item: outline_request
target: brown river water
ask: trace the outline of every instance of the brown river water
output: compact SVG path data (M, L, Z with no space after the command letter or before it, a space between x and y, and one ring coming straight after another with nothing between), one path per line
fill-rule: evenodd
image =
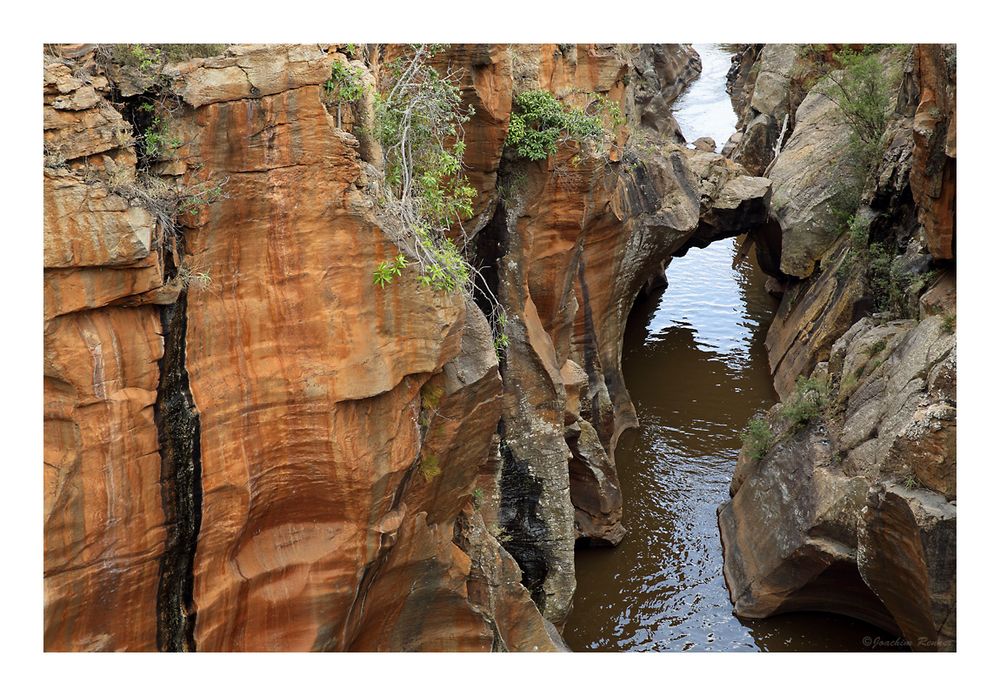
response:
M641 426L622 435L616 451L628 534L617 548L581 548L576 555L578 592L563 637L575 651L787 651L870 650L871 639L892 640L876 629L852 619L819 613L795 613L764 620L738 620L733 614L722 572L722 552L715 509L728 498L728 487L740 446L740 433L749 417L776 402L763 341L777 302L763 290L765 275L747 259L732 269L737 241L730 238L673 260L667 270L669 286L662 294L636 303L624 336L623 369ZM708 134L721 146L735 129L736 118L724 88L730 53L716 45L695 45L703 60L703 73L676 104L675 115L689 141Z

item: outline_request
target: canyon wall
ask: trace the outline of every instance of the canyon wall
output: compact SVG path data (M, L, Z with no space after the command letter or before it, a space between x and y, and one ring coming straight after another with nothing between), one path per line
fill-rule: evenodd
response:
M487 319L471 300L423 285L412 272L379 289L370 280L377 264L401 252L381 225L376 203L381 160L368 128L372 99L345 110L331 104L324 87L335 66L358 71L370 88L401 46L220 46L213 56L133 60L105 46L49 46L45 57L46 323L46 650L561 650L557 628L571 610L576 540L615 544L624 533L613 451L616 438L635 418L619 369L621 336L634 296L670 255L764 221L771 187L720 157L679 148L665 108L701 67L689 46L549 45L529 46L452 45L432 59L442 72L455 71L463 103L476 111L465 127L465 168L477 194L464 232L508 317L507 348L498 357ZM609 141L597 149L567 141L550 158L532 163L504 151L514 94L542 88L569 105L584 107L599 95L625 114Z
M536 610L511 558L486 531L472 495L488 462L500 409L501 383L489 329L474 303L423 287L411 276L377 292L370 276L377 261L396 252L373 215L358 138L337 127L320 94L338 53L315 46L246 46L162 68L173 95L168 132L179 144L155 163L155 183L168 192L224 181L219 198L182 202L178 224L161 207L172 198L136 178L138 132L122 116L135 108L120 85L112 89L94 47L71 48L46 56L46 642L48 650L345 650L561 649L561 642Z
M831 611L859 618L905 638L914 650L955 650L956 641L956 318L954 225L955 217L955 46L920 45L906 51L891 46L878 53L895 105L878 145L879 157L867 175L852 165L851 128L835 101L824 95L822 80L800 100L788 80L772 102L797 104L792 132L764 171L774 188L769 224L754 233L761 264L775 276L783 296L766 342L776 390L783 399L757 425L757 439L746 441L731 485L732 500L719 507L727 583L738 615L758 618L795 610ZM769 94L775 93L773 54L765 46L751 68L745 60L730 74L735 106L745 105L752 70ZM738 160L758 116L752 105L743 113L746 125L734 155ZM800 51L790 62L815 63L817 56Z
M914 647L951 649L955 641L955 47L886 48L880 55L887 74L900 75L877 166L867 175L853 167L850 128L834 101L819 92L834 51L783 45L744 45L729 76L740 128L720 154L685 147L669 106L701 67L689 45L448 45L431 59L475 112L464 126L464 171L474 191L471 210L454 235L481 274L473 296L431 288L408 269L382 288L371 282L377 265L406 251L380 212L382 154L371 127L377 92L404 46L228 46L155 62L90 44L45 49L45 646L47 650L565 650L558 631L572 608L577 544L616 544L627 533L613 453L618 437L637 421L621 369L622 335L636 296L660 283L669 258L746 231L781 303L766 342L776 390L784 401L764 418L771 438L764 453L745 447L720 517L727 581L738 615L756 618L799 609L844 612L906 637ZM542 89L566 107L614 106L620 115L597 144L563 138L553 155L530 161L505 144L517 96ZM365 96L347 107L330 101L328 79L345 69L360 76ZM787 414L805 398L823 402L821 412L799 421ZM488 295L504 310L503 344L498 344Z

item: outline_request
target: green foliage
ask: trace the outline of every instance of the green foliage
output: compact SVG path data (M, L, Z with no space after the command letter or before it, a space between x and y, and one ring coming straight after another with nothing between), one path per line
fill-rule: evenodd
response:
M498 358L499 359L509 346L509 338L507 332L508 317L504 310L500 309L495 314L493 330L494 340L494 348Z
M336 103L337 124L338 128L342 127L342 113L344 104L352 104L364 97L364 67L338 61L331 66L331 75L324 84L324 100L330 104Z
M438 457L432 452L421 457L418 468L428 483L441 473L441 469Z
M373 274L373 285L383 288L392 281L393 277L402 275L402 271L408 264L404 255L399 254L391 261L384 261L379 264Z
M360 66L356 66L336 60L331 67L331 75L324 84L324 89L328 98L332 101L352 103L360 99L364 94L364 85L363 81L364 69Z
M907 313L906 304L907 279L893 263L894 257L894 251L890 242L871 244L868 249L868 284L876 311L889 313L902 316Z
M874 343L867 347L866 352L869 358L873 357L883 352L887 346L887 342L884 338L876 341Z
M441 399L444 394L444 389L438 384L428 382L422 387L421 392L422 408L434 410L438 409Z
M481 488L477 487L473 492L472 496L474 508L476 510L480 509L484 499L484 493Z
M462 160L465 150L463 126L473 114L473 109L463 107L456 75L450 72L443 75L426 61L442 48L434 45L415 45L410 54L393 59L383 70L388 81L375 96L375 117L373 134L382 146L385 177L381 207L388 228L396 234L398 242L419 268L419 281L425 286L448 292L470 290L473 270L450 235L452 228L473 215L473 202L477 193L462 172Z
M435 290L471 294L476 271L464 256L465 233L462 223L474 214L473 204L477 193L463 173L464 125L474 113L472 107L463 106L457 73L442 73L427 61L443 49L441 45L419 44L410 47L410 51L383 65L379 89L374 96L374 120L369 133L381 144L383 157L383 179L378 203L381 222L405 256L416 267L420 284ZM375 284L384 287L397 272L383 263L374 271ZM499 310L497 300L486 288L492 309L486 312L497 337L494 318Z
M891 239L869 243L869 226L862 215L856 214L848 219L846 230L851 244L844 262L838 270L838 277L844 278L859 262L864 270L866 283L876 312L887 312L895 316L909 316L913 310L910 306L910 298L917 295L938 276L938 271L931 271L921 274L906 274L895 261L896 250Z
M421 284L434 289L450 292L466 286L469 281L469 266L452 241L445 237L438 240L433 240L429 231L425 228L418 228L416 232L418 239L425 247L431 259L425 264L423 270L418 277Z
M848 219L847 228L851 249L857 252L862 252L867 249L869 236L869 227L862 216L855 214Z
M410 59L398 58L387 67L392 80L390 89L377 95L375 101L375 134L383 148L387 183L400 200L417 202L416 219L424 222L428 231L442 231L472 214L472 201L476 193L461 172L461 163L465 148L462 127L474 112L462 108L460 90L452 75L443 76L433 67L424 62L432 53L431 47L419 47Z
M742 435L742 440L743 446L747 451L752 461L757 462L765 455L772 445L774 441L774 435L768 422L760 417L755 417L749 421L747 427Z
M949 312L943 316L942 322L942 330L950 334L954 334L956 330L956 314L953 312Z
M164 158L183 144L180 138L170 133L164 110L158 108L151 102L146 101L137 107L139 111L145 114L150 114L148 124L141 133L142 156L148 161L155 161Z
M868 245L869 227L864 218L855 212L847 220L845 224L847 234L850 242L848 251L837 270L837 277L843 281L852 271L859 260L866 261Z
M165 59L162 51L156 46L140 44L113 44L109 49L111 60L116 64L123 67L135 69L142 74L148 74L159 70Z
M844 376L839 386L838 401L843 402L847 400L854 391L858 384L859 377L863 372L863 365L861 368L853 373L850 373Z
M604 126L616 129L625 125L626 121L618 103L609 99L603 95L598 93L590 94L591 102L585 110L588 116L596 116L600 118Z
M166 57L169 62L179 62L195 58L206 58L220 55L226 52L227 44L209 44L198 43L194 44L158 44L157 47Z
M779 413L782 418L790 422L792 428L797 430L822 414L827 406L829 393L829 383L824 380L800 377L797 379L795 392L783 403Z
M224 54L228 44L110 44L99 47L99 53L106 59L117 66L138 71L142 75L148 76L160 71L165 63L172 62L179 62L195 58L205 58Z
M849 48L842 49L834 55L834 60L840 71L830 73L823 93L837 104L852 132L852 148L861 169L866 174L871 170L881 153L880 141L886 128L892 102L892 79L886 76L886 71L873 47L871 51L855 51Z
M514 150L519 157L531 160L542 160L555 153L560 143L566 140L588 141L601 138L604 130L600 115L590 115L579 109L565 107L549 92L542 90L529 90L516 96L514 102L515 109L511 116L506 145ZM609 104L602 96L602 104ZM616 118L622 118L619 109Z
M205 182L198 184L194 184L184 188L180 193L178 200L178 213L196 216L202 208L226 197L224 192L222 183L215 183Z

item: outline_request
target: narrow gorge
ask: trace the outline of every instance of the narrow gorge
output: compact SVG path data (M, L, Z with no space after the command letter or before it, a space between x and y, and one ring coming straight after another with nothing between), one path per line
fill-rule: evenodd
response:
M45 646L46 651L368 651L861 650L873 636L912 650L953 651L956 644L956 66L954 45L427 44L63 44L46 46L44 58Z

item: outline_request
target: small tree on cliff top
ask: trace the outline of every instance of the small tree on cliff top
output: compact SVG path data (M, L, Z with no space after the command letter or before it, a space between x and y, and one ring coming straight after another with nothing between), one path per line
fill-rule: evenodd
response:
M443 290L469 289L473 271L447 233L473 214L472 204L476 192L462 172L462 159L465 149L463 125L473 114L472 108L462 106L457 73L450 71L443 75L426 61L441 49L432 45L416 45L410 54L398 57L386 66L387 83L375 99L375 134L383 148L385 188L382 204L384 214L398 224L402 244L417 263L424 284Z
M834 60L841 69L827 74L828 84L820 91L838 106L851 130L854 148L866 175L880 155L879 144L888 123L892 97L891 91L893 76L889 76L877 53L859 52L846 48L834 54Z
M466 259L464 221L473 216L473 201L477 193L463 173L464 125L474 113L473 108L462 104L458 72L450 70L443 74L427 61L442 50L441 45L412 45L409 52L389 62L384 68L382 89L375 95L374 134L382 146L384 183L379 207L383 223L405 255L381 262L373 273L373 284L383 288L413 262L422 285L448 292L460 291L471 295L474 277L479 273ZM497 300L483 283L496 350L499 354L508 344L505 332L506 317Z

